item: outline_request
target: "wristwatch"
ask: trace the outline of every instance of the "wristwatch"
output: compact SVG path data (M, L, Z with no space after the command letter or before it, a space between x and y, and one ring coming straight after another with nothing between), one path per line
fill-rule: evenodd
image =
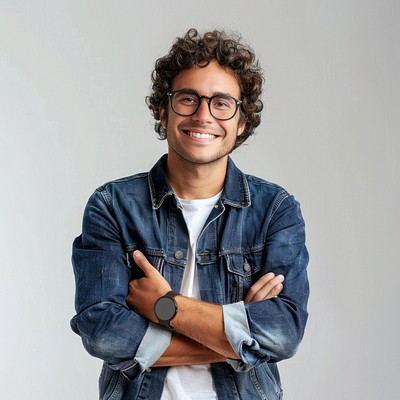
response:
M178 294L170 290L168 293L161 297L157 300L154 306L154 312L158 320L158 324L169 329L173 329L170 324L170 322L176 315L178 310L178 306L175 298Z

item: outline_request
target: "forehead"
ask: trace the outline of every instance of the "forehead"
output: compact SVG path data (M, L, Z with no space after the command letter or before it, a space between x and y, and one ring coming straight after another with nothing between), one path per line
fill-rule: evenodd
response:
M216 62L214 61L205 67L198 67L196 66L186 70L181 71L175 78L172 85L172 90L193 89L202 95L210 96L216 93L224 93L229 94L234 97L240 97L240 87L237 79L233 72L228 69L223 68Z

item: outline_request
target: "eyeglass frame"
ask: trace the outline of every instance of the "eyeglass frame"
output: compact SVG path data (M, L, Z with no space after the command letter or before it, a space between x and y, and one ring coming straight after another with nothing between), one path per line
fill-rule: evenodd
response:
M182 116L191 116L197 113L201 105L201 101L203 98L207 100L208 106L209 111L212 117L218 120L223 121L227 121L231 119L236 115L239 108L244 101L237 99L232 96L225 94L218 94L211 96L203 96L194 90L180 89L182 90L171 91L173 92L167 92L167 95L170 100L171 107L175 114ZM175 94L180 93L184 93L186 92L195 95L199 100L196 109L192 113L188 114L182 114L177 112L174 108L172 99ZM232 116L226 119L222 118L215 117L211 109L211 100L217 97L219 97L231 99L235 101L236 108Z

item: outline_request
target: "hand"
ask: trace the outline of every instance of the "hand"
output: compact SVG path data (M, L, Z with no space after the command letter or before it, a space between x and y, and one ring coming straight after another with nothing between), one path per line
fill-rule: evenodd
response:
M282 282L285 280L283 275L276 276L271 272L264 275L256 282L251 286L244 300L245 303L255 302L276 297L279 295L283 288Z
M153 267L143 254L138 250L131 254L136 264L143 272L145 276L139 279L133 280L129 282L129 292L126 301L130 308L149 320L153 322L157 322L157 319L154 313L154 305L158 298L164 295L172 289L169 284L154 266Z

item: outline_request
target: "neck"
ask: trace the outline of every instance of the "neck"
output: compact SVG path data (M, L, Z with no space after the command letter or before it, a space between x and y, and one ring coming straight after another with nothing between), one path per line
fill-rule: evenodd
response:
M189 163L184 160L168 156L167 171L169 181L177 197L188 200L209 198L217 194L223 189L227 167L227 157L211 163L201 164Z

